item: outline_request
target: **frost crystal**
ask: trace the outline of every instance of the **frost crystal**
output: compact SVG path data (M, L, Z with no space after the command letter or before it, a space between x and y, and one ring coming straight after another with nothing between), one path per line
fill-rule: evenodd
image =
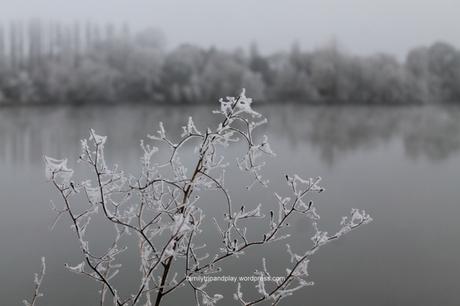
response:
M172 232L176 234L176 235L180 235L192 229L189 217L188 214L185 218L183 214L179 214L174 216L174 222L172 226Z
M104 145L107 139L107 136L103 136L96 134L94 130L92 128L91 131L90 140L94 140L97 145Z
M63 160L56 159L46 156L45 157L45 175L47 179L48 180L52 180L55 175L59 176L63 181L65 184L69 183L71 178L73 174L73 170L68 168L67 165L67 159L61 159Z
M353 209L349 217L344 217L335 235L319 229L319 215L316 208L308 198L313 192L318 193L324 190L319 184L322 178L303 178L297 174L285 176L290 195L282 196L272 191L277 209L266 211L270 205L252 203L235 207L230 196L235 192L227 188L225 177L227 167L231 164L225 157L226 148L237 142L243 142L245 150L237 160L242 180L249 180L248 190L254 186L270 187L263 174L266 158L275 155L266 136L257 137L254 132L256 128L266 123L266 119L252 108L253 100L247 97L244 88L239 97L220 99L220 110L213 111L223 119L214 127L199 131L190 116L183 127L181 136L173 141L167 134L161 121L158 131L140 143L142 155L138 158L141 168L137 175L126 174L116 165L106 164L104 147L108 137L99 135L91 128L89 138L81 140L81 154L79 159L91 172L89 178L77 182L72 169L67 168L67 161L45 157L45 175L57 189L63 202L63 208L53 207L58 216L67 215L73 232L79 245L83 261L75 266L65 265L69 271L94 279L100 287L99 304L146 306L159 305L163 297L186 285L190 285L197 305L215 305L224 298L220 293L210 294L207 277L222 274L222 265L227 259L242 256L251 249L290 238L290 223L298 218L313 221L314 233L310 241L306 237L303 250L293 250L288 243L285 261L286 273L276 280L272 278L265 259L262 259L262 269L255 271L252 277L256 277L255 294L243 299L243 287L238 283L234 297L241 305L253 305L261 303L277 304L300 289L313 284L309 279L308 268L312 257L320 247L373 220L365 211ZM137 252L139 280L134 291L122 298L116 284L121 284L120 254L127 250ZM203 245L204 224L208 225L200 195L215 191L221 198L213 209L222 212L221 217L212 217L220 239L218 246ZM101 222L101 226L111 226L114 232L111 240L100 244L96 253L87 241L95 241L90 235L90 223ZM193 156L187 156L187 161L193 158L194 163L189 170L181 161L184 146L191 138L196 144ZM37 288L33 300L23 302L28 306L35 306L34 301L40 294ZM38 275L35 280L36 288L42 283ZM192 277L202 277L204 281L198 282ZM169 152L165 160L161 160L165 155L162 150Z
M41 263L42 269L40 274L36 273L35 272L34 279L34 283L35 287L33 295L30 301L28 300L23 300L23 304L26 306L35 306L35 304L38 299L39 298L43 296L43 293L39 292L46 272L46 266L45 257L41 257Z
M194 123L192 117L189 117L187 125L182 127L183 128L183 132L181 136L182 137L184 137L188 135L194 135L192 134L198 135L202 135L201 132L199 132Z
M73 267L67 264L65 264L65 267L70 271L78 274L79 273L83 273L85 264L86 263L82 262L81 263Z
M237 111L249 114L254 117L261 117L261 114L253 110L251 106L253 100L254 99L246 97L246 91L243 87L243 89L240 95L237 103L236 106Z

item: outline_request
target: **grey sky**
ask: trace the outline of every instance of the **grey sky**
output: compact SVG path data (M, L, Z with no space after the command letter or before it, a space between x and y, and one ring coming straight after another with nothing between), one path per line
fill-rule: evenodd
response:
M182 42L191 42L206 46L213 45L223 48L233 48L239 46L246 46L254 40L258 43L262 51L268 52L289 48L293 41L298 41L303 48L310 49L320 46L332 40L337 40L345 49L358 54L366 54L381 51L403 56L409 48L442 40L460 47L460 1L454 0L308 0L132 0L0 0L0 20L23 19L30 17L58 20L90 20L100 22L128 22L135 28L147 26L154 26L162 29L166 35L169 47Z

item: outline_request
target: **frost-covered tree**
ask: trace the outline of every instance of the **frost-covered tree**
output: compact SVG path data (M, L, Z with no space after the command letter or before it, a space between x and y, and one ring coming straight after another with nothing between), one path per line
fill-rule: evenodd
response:
M68 167L66 159L60 160L46 157L46 176L59 192L63 204L61 208L54 207L58 218L67 215L80 247L83 260L80 264L66 266L70 271L93 279L100 287L100 305L160 305L168 295L172 295L185 285L192 289L196 305L214 305L224 297L220 292L214 292L208 282L198 282L194 277L216 275L222 272L222 265L231 258L244 256L245 252L288 239L290 231L289 221L296 216L312 220L314 231L309 249L298 249L286 244L286 258L289 263L282 277L271 277L273 273L263 257L260 258L262 268L254 267L256 294L247 294L248 288L238 283L234 294L235 304L252 305L267 302L274 305L303 288L313 284L309 278L308 265L311 257L323 246L356 228L371 221L370 216L364 211L353 209L350 216L343 217L339 231L332 234L322 230L318 224L319 216L314 205L308 198L311 193L319 193L324 190L320 185L321 178L303 178L297 174L284 176L292 195L286 196L274 192L274 199L279 209L274 211L260 204L250 208L236 205L231 199L231 191L227 189L224 178L225 172L229 165L224 156L225 148L237 142L245 142L245 154L236 160L239 170L253 178L249 189L258 183L269 189L269 182L262 175L261 170L265 164L264 157L274 155L266 136L258 140L253 131L268 121L252 108L252 99L247 98L244 89L239 97L229 97L220 100L220 109L213 112L222 119L216 128L200 131L195 125L193 119L189 118L179 139L174 140L169 137L161 122L157 133L148 136L150 142L142 141L141 173L136 176L126 174L118 165L110 166L105 158L104 149L107 138L91 130L89 138L82 140L80 161L89 167L93 177L77 181L74 177L74 171ZM122 278L120 254L132 250L138 254L140 263L137 289L129 294L122 294L126 288L117 288L117 278ZM113 226L114 238L105 252L95 251L89 241L91 223L102 221L101 217ZM225 208L219 217L208 217L199 195L217 189L222 195L222 204ZM209 218L211 218L220 237L221 245L213 248L198 241ZM196 143L194 167L189 172L179 158L181 151L188 142ZM170 153L166 161L161 161L160 151L167 148ZM265 231L254 233L255 228L249 225L260 222ZM136 240L137 249L133 250L129 241ZM79 203L82 198L86 204L83 208Z

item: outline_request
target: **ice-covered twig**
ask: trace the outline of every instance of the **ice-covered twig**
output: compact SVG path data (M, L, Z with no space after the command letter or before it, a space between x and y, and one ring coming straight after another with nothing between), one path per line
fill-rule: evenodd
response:
M39 292L46 272L46 266L45 257L41 257L41 270L40 274L36 273L34 277L34 290L33 295L30 301L26 300L23 300L23 304L26 306L35 306L38 299L39 298L43 296L43 293Z
M147 137L155 143L140 142L142 153L140 158L141 170L138 175L128 175L116 165L112 166L105 160L105 145L107 138L98 134L91 128L89 138L81 141L82 152L79 159L89 168L91 175L80 181L74 178L74 171L68 167L67 161L45 157L46 175L61 195L63 208L52 207L58 217L68 216L82 253L83 261L79 264L66 267L72 272L86 276L100 284L100 305L160 305L165 297L185 285L192 288L197 305L215 305L224 297L219 293L212 293L207 285L194 282L190 277L211 275L222 272L221 264L227 259L244 255L248 250L287 239L290 235L289 222L295 215L313 220L316 231L311 239L314 247L298 255L289 246L287 258L292 258L284 281L258 281L256 287L261 297L249 303L243 296L243 288L239 284L235 297L242 305L250 305L269 300L274 305L296 291L313 283L307 279L308 262L319 247L370 221L370 217L364 211L353 210L351 216L343 219L341 228L334 236L318 229L319 216L312 201L306 200L309 194L323 192L323 188L319 185L321 178L303 178L299 175L285 176L292 194L284 197L274 192L279 211L268 211L263 203L240 205L235 209L231 197L232 191L225 184L226 169L230 164L222 153L229 146L236 142L243 142L245 149L237 164L243 176L250 177L249 189L258 184L269 188L269 182L262 176L266 157L275 155L266 136L259 138L254 135L255 129L268 121L252 108L252 99L247 98L244 89L239 96L219 100L221 108L213 112L222 116L222 121L214 128L199 130L190 116L183 128L183 132L178 139L171 139L162 122L157 133ZM221 245L216 250L203 244L197 244L206 217L199 193L218 189L222 197L222 218L212 218L221 238ZM139 282L135 291L122 298L113 280L120 277L119 255L124 252L136 252L139 257ZM103 251L94 252L88 242L93 220L102 220L113 227L114 233L111 244ZM195 145L195 161L190 170L180 161L180 153L192 140ZM260 222L267 227L264 232L248 233L254 222ZM256 272L260 277L271 275L263 259L263 269ZM165 147L170 152L165 161L157 158ZM137 239L137 250L129 249L127 240ZM87 203L82 207L81 200Z

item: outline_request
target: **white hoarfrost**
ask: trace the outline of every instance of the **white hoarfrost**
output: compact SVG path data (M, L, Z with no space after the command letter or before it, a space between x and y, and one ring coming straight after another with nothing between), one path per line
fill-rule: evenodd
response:
M235 205L230 198L233 193L245 194L240 190L233 190L226 185L225 177L226 169L235 162L227 161L223 152L235 142L243 142L246 149L237 160L237 165L241 170L241 180L249 181L248 189L256 186L271 187L263 174L267 158L275 155L267 136L257 137L253 132L268 121L259 113L252 109L253 101L243 90L239 96L220 99L220 108L214 112L221 119L215 128L198 129L191 116L186 122L178 139L171 139L160 121L158 131L140 143L142 154L139 158L141 169L137 175L128 175L117 166L106 163L104 151L107 137L99 135L91 128L89 138L81 141L82 150L79 161L88 167L90 174L79 181L73 177L74 171L67 166L67 160L45 157L45 174L61 195L63 208L53 207L58 216L67 215L81 251L82 262L74 266L65 265L71 271L93 279L98 285L101 300L93 304L108 305L160 305L168 295L185 286L191 288L195 305L216 305L225 298L215 286L208 286L209 282L198 282L194 278L220 275L223 271L222 264L231 258L243 256L247 251L270 244L277 248L277 242L290 239L291 230L289 224L294 218L305 218L313 223L314 231L311 240L305 239L304 249L296 250L287 245L286 258L279 258L279 263L284 261L286 274L273 278L266 261L262 258L262 269L254 272L256 294L245 297L246 283L238 283L234 297L241 305L253 305L261 303L277 304L300 289L313 284L309 279L308 267L312 257L319 248L358 227L372 220L365 211L354 209L349 217L343 217L339 230L334 234L321 230L319 224L319 214L309 195L325 190L319 184L322 178L305 178L297 174L284 176L290 192L286 196L272 191L277 209L270 211L268 203ZM119 255L125 252L136 253L139 257L139 280L134 291L122 296L127 291L117 288L123 275ZM203 203L200 196L208 191L221 195L221 200L213 203L222 212L220 216L205 217L207 203ZM193 164L188 170L180 160L181 152L191 138L196 145ZM98 227L111 226L115 235L98 242L99 235L91 237L93 222L101 222ZM209 246L202 243L204 230L209 234L209 220L213 223L220 241L219 245ZM162 160L165 155L163 151L170 153L166 159ZM264 252L249 252L257 256ZM97 251L93 250L93 245L97 245ZM41 284L41 277L35 284ZM34 305L34 301L25 305Z
M34 279L34 290L32 298L29 300L23 300L23 304L26 306L33 306L37 305L37 300L42 297L43 297L44 294L40 292L44 276L46 272L46 264L45 257L41 257L41 270L40 274L36 273L35 272Z
M52 158L47 156L45 156L45 176L47 180L52 180L56 177L58 177L62 179L63 183L69 183L71 178L73 174L73 170L68 168L67 163L67 159L60 159L62 160Z
M83 263L82 261L81 263L75 266L71 266L67 264L65 264L65 267L70 271L79 274L79 273L83 273L85 265L84 261Z

